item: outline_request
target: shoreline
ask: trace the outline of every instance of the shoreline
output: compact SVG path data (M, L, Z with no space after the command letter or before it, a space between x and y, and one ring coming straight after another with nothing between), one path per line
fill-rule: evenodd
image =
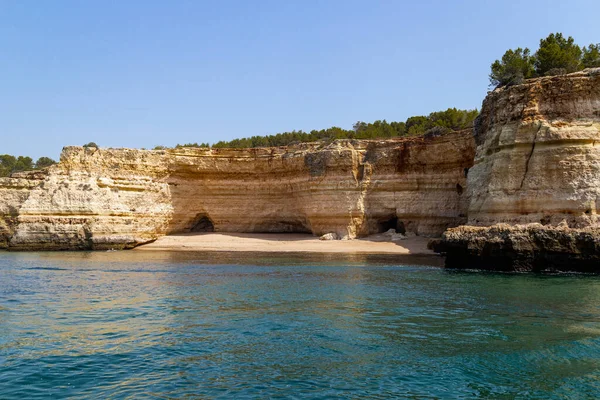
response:
M424 255L437 255L433 251L427 248L428 238L418 236L396 241L390 240L389 236L382 234L373 235L364 238L349 240L321 240L317 237L310 234L280 233L189 233L164 236L151 243L138 246L133 251L180 251L211 252L239 252L262 253L325 253L334 254L338 253L351 254Z

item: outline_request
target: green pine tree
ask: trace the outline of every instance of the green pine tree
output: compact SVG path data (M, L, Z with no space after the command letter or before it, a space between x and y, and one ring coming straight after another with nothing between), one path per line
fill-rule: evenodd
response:
M584 68L589 68L600 67L600 43L596 44L590 44L586 49L584 46L583 50L582 63Z
M533 77L534 73L534 60L528 48L518 48L515 50L510 50L506 51L501 60L496 60L491 66L491 72L489 76L491 85L496 87L510 85L520 84L526 79Z
M574 72L583 69L581 61L582 51L580 47L574 43L574 39L571 37L566 38L560 33L553 33L546 38L540 40L540 46L535 55L535 68L537 76L552 75L556 75Z

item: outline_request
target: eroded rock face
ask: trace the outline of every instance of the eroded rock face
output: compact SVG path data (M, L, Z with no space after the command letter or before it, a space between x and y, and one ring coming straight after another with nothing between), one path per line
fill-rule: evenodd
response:
M468 224L485 226L501 222L515 224L538 223L546 225L555 225L564 220L573 228L599 226L598 211L600 207L600 69L590 69L581 72L564 76L548 77L531 80L524 84L495 90L483 102L482 111L476 125L475 136L477 147L474 165L469 172L467 187L471 200L468 211Z
M433 246L435 251L446 254L446 268L473 269L515 272L598 272L600 265L600 228L594 227L575 229L564 226L552 227L539 224L517 225L500 224L489 227L462 226L450 229L444 233L442 240Z
M446 266L456 268L470 268L512 271L575 271L600 272L600 220L597 213L600 203L600 69L590 69L573 74L530 80L524 84L495 90L484 101L481 114L475 126L476 153L474 165L468 173L467 190L470 201L468 212L468 226L451 229L444 234L441 242L436 245L436 250L446 254Z
M166 232L171 210L168 184L160 181L166 174L166 162L160 154L134 150L104 151L93 148L70 147L64 149L59 164L49 168L45 178L37 181L23 198L14 219L12 234L8 242L8 248L25 250L32 249L55 250L129 248L155 239Z
M8 244L16 229L19 212L21 207L28 198L34 188L40 184L47 175L42 172L34 173L22 173L16 174L11 178L0 178L0 249L4 249L8 248Z
M190 231L200 219L208 218L217 232L309 232L319 236L328 233L335 233L341 238L362 236L398 227L423 235L440 235L446 228L466 221L466 197L456 186L465 186L464 170L470 167L473 154L473 143L468 131L439 137L404 140L361 141L340 140L326 146L315 144L304 144L288 148L253 149L173 150L169 152L169 183L173 208L169 229L172 233Z
M465 172L472 164L474 145L470 132L465 131L434 137L372 141L340 140L328 145L312 143L283 148L253 149L176 149L159 151L68 147L63 150L60 163L52 167L40 179L8 178L0 181L0 246L16 249L88 249L127 248L153 240L164 234L195 231L246 232L308 232L318 235L333 232L341 238L350 238L393 229L431 236L440 235L445 229L466 222Z

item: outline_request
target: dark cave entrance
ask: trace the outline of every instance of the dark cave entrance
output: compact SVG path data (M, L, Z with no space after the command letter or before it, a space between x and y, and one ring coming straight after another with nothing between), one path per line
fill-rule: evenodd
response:
M405 234L406 231L404 223L402 221L398 220L397 216L393 216L388 219L384 220L378 222L378 230L381 234L381 232L386 232L391 229L395 229L397 233Z
M190 232L214 232L214 226L212 221L207 216L203 215L197 217L190 230Z

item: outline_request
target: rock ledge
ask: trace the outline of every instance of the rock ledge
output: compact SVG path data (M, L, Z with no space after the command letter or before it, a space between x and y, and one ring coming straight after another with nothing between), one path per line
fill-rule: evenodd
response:
M575 272L596 273L600 267L600 228L573 229L566 227L550 227L539 224L517 225L498 224L488 227L461 226L447 230L442 236L442 240L431 244L435 251L446 255L445 265L449 268L490 270L512 272Z

